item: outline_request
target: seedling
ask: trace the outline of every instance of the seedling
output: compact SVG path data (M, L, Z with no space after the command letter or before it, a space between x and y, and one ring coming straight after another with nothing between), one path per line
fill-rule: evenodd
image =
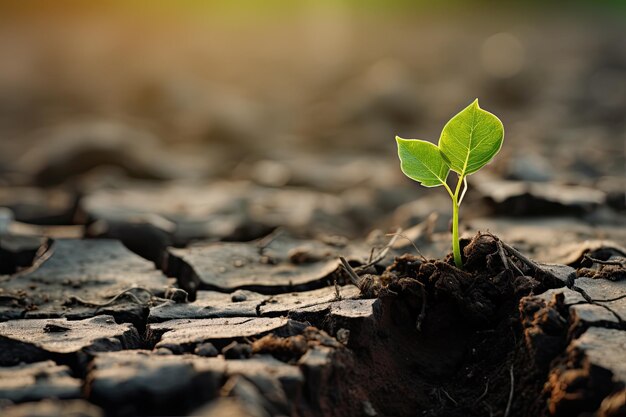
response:
M443 186L451 197L453 206L452 235L452 243L454 260L457 267L462 268L462 261L458 230L459 208L467 189L467 177L478 171L489 162L499 151L503 143L504 133L502 122L494 115L480 108L477 99L449 120L443 129L437 146L430 142L416 139L403 139L396 136L399 157L401 162L401 169L405 175L427 187ZM454 192L447 182L450 170L456 172L458 176Z

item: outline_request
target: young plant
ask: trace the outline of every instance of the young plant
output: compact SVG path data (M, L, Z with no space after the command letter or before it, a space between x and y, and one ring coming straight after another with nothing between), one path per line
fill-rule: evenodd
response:
M457 267L462 268L462 260L460 248L458 226L459 208L467 189L467 177L481 169L497 154L503 144L504 132L502 122L494 115L480 108L477 99L471 104L449 120L443 129L437 146L430 142L413 139L403 139L396 136L402 172L408 177L427 187L443 186L451 197L453 206L452 233L452 243L454 260ZM454 192L446 182L450 171L456 172L458 176Z

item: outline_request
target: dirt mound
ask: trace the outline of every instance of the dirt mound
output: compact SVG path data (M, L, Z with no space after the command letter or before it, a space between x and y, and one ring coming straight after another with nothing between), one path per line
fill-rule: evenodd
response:
M379 275L368 274L360 277L364 294L377 297L374 328L367 335L370 340L349 341L356 358L352 374L345 378L353 385L357 384L376 411L384 415L413 415L421 411L428 416L484 416L499 411L510 417L530 415L529 410L536 410L535 402L540 396L547 373L544 363L552 358L546 357L537 362L525 345L523 326L518 307L523 296L544 291L558 285L553 274L545 270L530 271L526 263L510 254L496 236L480 233L470 241L463 241L464 271L455 267L451 255L444 260L429 260L409 255L400 257ZM555 356L560 350L540 349L543 355ZM563 345L565 334L561 333L559 341ZM360 413L362 407L353 407Z

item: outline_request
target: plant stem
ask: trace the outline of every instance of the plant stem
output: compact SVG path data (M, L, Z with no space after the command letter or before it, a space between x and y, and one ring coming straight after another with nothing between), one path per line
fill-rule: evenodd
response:
M451 195L453 204L452 234L452 238L453 254L455 263L458 268L462 269L463 267L460 245L458 225L459 225L459 194L461 190L461 185L464 181L464 175L459 175L457 185L455 191L453 195Z
M459 221L459 206L457 202L457 195L455 194L453 198L453 208L452 231L452 241L454 260L457 267L462 269L463 267L460 246L458 226Z

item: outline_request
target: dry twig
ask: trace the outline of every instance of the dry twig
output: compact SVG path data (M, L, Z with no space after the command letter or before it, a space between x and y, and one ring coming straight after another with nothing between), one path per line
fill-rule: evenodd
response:
M354 269L352 268L344 257L340 256L339 258L344 268L348 274L350 278L352 283L356 286L359 287L361 280L361 279L356 273Z
M266 248L274 241L284 233L284 229L280 228L277 228L270 233L257 241L256 245L259 251L259 255L263 255Z
M425 263L427 260L416 245L415 244L409 237L401 233L394 233L392 234L388 234L385 236L392 236L397 235L397 236L406 240L412 245L416 252L422 259Z
M336 301L340 301L342 298L339 285L338 284L336 276L335 275L333 282L334 282L335 294L335 299Z
M495 240L498 251L498 253L505 268L509 269L511 266L519 276L524 276L524 273L518 268L516 264L509 259L505 254L503 242L497 237L493 235L489 235Z
M393 245L394 245L402 230L401 228L398 228L396 233L390 235L393 236L387 245L372 259L373 249L370 254L370 258L369 262L365 264L355 268L355 271L361 272L383 260Z

